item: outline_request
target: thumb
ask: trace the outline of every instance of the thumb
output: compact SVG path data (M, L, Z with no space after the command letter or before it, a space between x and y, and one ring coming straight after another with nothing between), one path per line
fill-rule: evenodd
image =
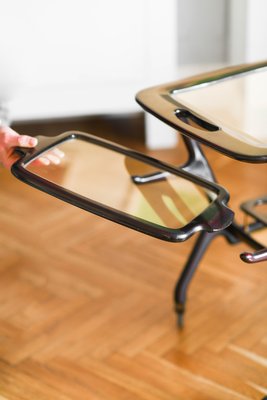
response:
M17 145L21 147L34 147L36 146L38 141L37 139L30 136L24 135L19 135L17 138Z

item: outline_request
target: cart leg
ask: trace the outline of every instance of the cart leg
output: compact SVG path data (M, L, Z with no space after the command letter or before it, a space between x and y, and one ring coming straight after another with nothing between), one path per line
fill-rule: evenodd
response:
M183 328L185 308L187 289L190 282L208 246L213 239L218 236L222 236L226 239L229 244L233 245L240 242L240 239L231 231L231 227L229 227L219 232L208 233L204 231L200 233L198 238L195 243L187 261L183 270L176 284L174 291L174 296L175 310L177 314L178 318L178 326Z
M186 296L187 288L195 272L198 265L208 246L212 240L216 235L216 233L209 233L202 231L199 235L189 257L183 270L177 282L174 292L174 296L175 310L177 314L178 318L178 325L180 328L183 327L183 320L185 309Z

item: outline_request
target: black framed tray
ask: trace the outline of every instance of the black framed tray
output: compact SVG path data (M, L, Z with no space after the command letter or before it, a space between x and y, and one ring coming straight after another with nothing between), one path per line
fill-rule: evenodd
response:
M17 178L34 187L73 205L128 227L163 240L177 242L185 240L195 233L202 230L211 232L223 229L232 223L233 213L226 205L229 198L227 191L220 186L175 167L137 152L89 134L71 131L53 138L39 137L37 148L24 150L20 159L12 167L12 172ZM50 152L55 148L62 150L65 156L59 165L43 165L39 161L46 154ZM161 177L151 182L143 182L142 177L154 175Z

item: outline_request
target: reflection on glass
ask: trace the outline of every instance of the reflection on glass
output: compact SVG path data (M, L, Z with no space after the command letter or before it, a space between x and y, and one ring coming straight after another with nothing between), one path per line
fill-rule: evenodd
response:
M71 139L56 146L66 155L59 165L40 166L33 162L28 164L26 168L32 172L60 186L89 199L125 213L164 227L179 228L185 225L209 206L211 195L209 191L189 181L172 174L167 174L165 180L142 184L136 184L131 177L138 175L142 176L160 171L154 167L120 153L80 139Z
M237 77L234 76L228 79L215 81L214 82L179 91L174 91L171 95L171 97L197 114L213 122L216 126L223 127L224 131L231 135L240 137L249 143L253 141L259 144L267 144L267 134L266 130L267 124L267 98L266 94L267 82L267 69L265 69Z

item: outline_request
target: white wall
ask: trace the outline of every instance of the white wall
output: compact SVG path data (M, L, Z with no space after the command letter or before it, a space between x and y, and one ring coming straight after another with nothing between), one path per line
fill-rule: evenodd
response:
M267 48L265 41L267 34L267 26L266 22L267 0L74 0L0 0L1 19L0 30L0 103L8 103L12 120L20 120L85 115L104 113L134 112L140 109L134 99L135 93L142 88L199 72L204 69L211 69L226 63L230 64L267 58ZM147 117L147 142L150 147L169 146L176 142L176 136L164 125L152 117ZM191 69L185 69L180 67L191 63Z
M267 59L267 48L266 44L267 34L267 26L266 22L267 8L267 0L229 0L229 26L228 49L228 59L231 64L235 64L247 62L252 62Z
M135 93L146 85L158 83L172 75L176 67L175 46L176 38L174 25L176 21L175 0L168 0L164 2L157 0L111 0L0 0L1 19L0 28L0 100L10 100L9 104L12 119L18 120L59 116L82 115L103 112L128 112L140 110L134 99Z
M125 113L141 111L135 100L136 92L146 87L174 78L177 67L177 0L95 0L0 0L1 19L0 30L0 102L8 107L11 120L17 121L58 117L65 117L106 113ZM167 147L176 143L176 137L170 129L147 115L147 144L151 147Z
M226 34L227 0L179 0L178 5L178 27L179 47L178 52L180 65L205 64L217 64L225 62L226 52Z
M201 69L202 65L206 66L220 64L235 64L260 60L267 58L267 48L266 44L267 32L267 25L266 21L267 9L267 0L178 0L178 16L179 66L184 65L190 65Z
M257 61L267 59L267 47L266 43L267 37L267 0L247 0L247 26L246 55L246 61Z

